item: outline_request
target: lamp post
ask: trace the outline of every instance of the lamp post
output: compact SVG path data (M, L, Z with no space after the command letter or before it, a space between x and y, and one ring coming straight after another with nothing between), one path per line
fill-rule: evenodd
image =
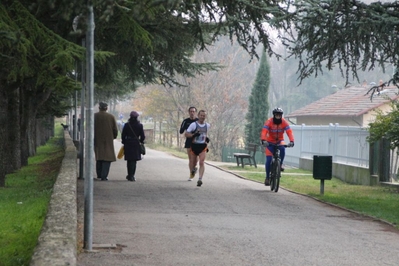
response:
M78 126L77 105L78 91L75 91L74 96L74 100L73 104L74 108L74 112L72 121L73 123L73 138L74 142L78 140L77 135L78 137L78 130L77 132ZM78 16L74 18L72 26L75 33L77 30L79 16ZM77 68L78 68L77 60L76 60L74 73L75 79L75 86L77 83L77 78L78 72Z
M81 63L81 103L80 110L79 119L75 116L79 124L78 129L79 127L79 155L78 153L79 159L79 174L78 178L80 179L84 179L84 157L85 151L84 144L85 134L84 125L85 117L84 113L85 107L85 95L86 91L85 86L85 66L84 68L85 63L83 60ZM77 31L80 17L81 16L76 16L73 21L73 22L72 26L75 33ZM82 41L82 47L85 47L85 39L83 36ZM76 111L75 114L76 116Z
M84 178L84 248L89 251L92 251L93 213L93 175L94 169L93 165L94 155L94 117L93 110L94 72L94 23L93 6L89 4L88 6L86 40L82 39L82 46L86 48L86 71L84 71L84 64L82 61L82 83L81 106L81 122L80 127L81 131L80 146L80 178ZM76 31L79 20L79 15L74 20L74 30ZM86 130L84 130L84 125L86 125Z
M93 96L94 92L94 21L93 6L89 4L88 9L87 25L86 62L87 97L86 122L87 127L86 136L87 137L85 154L86 154L85 168L87 171L87 175L85 175L85 209L84 222L85 220L84 229L84 239L85 249L91 251L92 249L93 214L93 177L94 169L93 165L94 157L94 112L93 114L94 98Z

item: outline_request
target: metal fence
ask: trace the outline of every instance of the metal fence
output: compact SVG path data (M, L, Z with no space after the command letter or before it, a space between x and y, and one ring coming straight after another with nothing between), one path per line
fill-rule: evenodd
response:
M334 164L335 163L371 169L372 174L380 175L380 181L398 181L398 150L389 150L389 143L378 142L373 145L373 149L370 154L370 144L367 140L369 133L366 129L358 127L342 126L338 124L331 124L326 126L291 125L295 138L295 146L286 150L286 154L284 163L292 166L299 167L299 162L300 158L304 158L313 159L313 155L325 155L332 156ZM234 162L233 152L245 152L243 149L231 148L227 147L223 149L223 161L228 162ZM257 165L265 164L265 156L263 151L263 147L259 147L259 151L256 156ZM285 143L290 142L285 134Z
M340 126L337 124L331 124L328 126L318 126L296 125L291 126L295 137L295 147L286 152L286 162L298 167L299 163L299 158L313 158L314 155L328 155L333 157L333 162L361 167L368 168L369 164L369 144L367 141L367 137L369 136L369 132L365 129L357 127L344 126Z
M338 124L326 126L291 125L295 138L295 147L287 149L285 160L286 164L298 167L300 158L308 158L313 159L313 155L326 155L333 156L333 162L368 168L369 164L369 144L366 139L370 133L366 130L358 127L340 126ZM223 161L230 162L234 162L234 157L231 155L235 152L245 152L244 150L235 148L223 148ZM263 152L263 148L259 147L259 152L256 157L258 164L264 164L265 160ZM287 144L289 141L285 134Z

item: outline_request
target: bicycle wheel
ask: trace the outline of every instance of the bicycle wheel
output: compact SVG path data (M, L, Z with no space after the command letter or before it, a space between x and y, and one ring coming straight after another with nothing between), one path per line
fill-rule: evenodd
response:
M270 179L270 185L271 191L274 191L276 183L276 164L274 160L273 160L271 164Z
M281 161L278 159L275 164L276 165L275 174L275 186L274 191L277 192L278 192L280 179L281 175Z

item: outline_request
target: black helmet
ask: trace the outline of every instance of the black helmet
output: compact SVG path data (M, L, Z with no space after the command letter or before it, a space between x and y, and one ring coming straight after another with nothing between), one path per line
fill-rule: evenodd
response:
M274 109L273 110L272 112L274 116L276 113L281 113L279 114L283 115L283 109L282 109L278 107Z

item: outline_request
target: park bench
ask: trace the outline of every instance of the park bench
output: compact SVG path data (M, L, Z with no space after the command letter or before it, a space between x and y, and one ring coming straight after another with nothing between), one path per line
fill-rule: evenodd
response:
M243 167L244 169L244 165L250 165L250 166L254 165L256 169L257 168L256 159L255 160L255 155L257 151L258 145L254 144L248 144L246 148L247 153L233 153L233 156L236 158L237 166L239 166L241 162L242 169Z

